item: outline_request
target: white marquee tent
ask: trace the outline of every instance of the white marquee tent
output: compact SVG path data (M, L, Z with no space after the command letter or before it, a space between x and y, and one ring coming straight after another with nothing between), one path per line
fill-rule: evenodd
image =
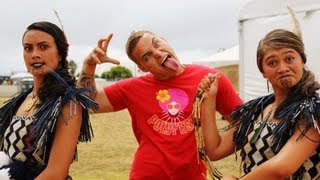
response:
M32 78L33 77L30 73L24 72L20 72L16 73L10 76L10 79L14 80L26 78Z
M257 67L256 62L256 50L259 40L270 31L277 28L282 28L293 31L294 26L291 19L288 14L287 5L288 5L293 9L301 27L302 35L305 45L307 60L306 64L310 70L314 71L319 81L320 77L320 34L319 36L320 28L320 0L290 0L292 1L284 0L250 0L240 10L238 15L239 29L239 84L240 94L246 101L268 93L266 81L262 76Z
M218 67L230 65L235 65L239 64L239 46L237 45L229 49L227 49L223 51L210 56L209 57L195 60L191 63L195 64L199 64L206 65L212 67Z

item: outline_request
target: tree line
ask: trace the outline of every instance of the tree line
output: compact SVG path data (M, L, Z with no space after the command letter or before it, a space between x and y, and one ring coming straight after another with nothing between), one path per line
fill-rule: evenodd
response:
M118 65L113 67L108 71L104 71L100 76L96 74L95 75L96 78L102 78L108 80L117 80L122 79L129 78L133 76L131 70L124 66L122 66ZM73 60L69 60L68 62L69 70L70 74L76 77L80 76L78 75L80 74L76 74L77 67L78 67L75 61Z

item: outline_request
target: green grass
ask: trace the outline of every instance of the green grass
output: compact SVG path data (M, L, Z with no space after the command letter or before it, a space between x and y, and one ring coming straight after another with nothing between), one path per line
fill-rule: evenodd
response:
M131 123L129 115L126 110L120 112L105 114L96 114L92 119L92 123L95 136L92 141L93 142L79 144L78 149L78 155L79 161L74 163L71 168L70 175L76 180L99 179L128 179L128 175L131 165L132 160L137 144L134 138L131 128Z
M74 180L127 180L135 151L138 146L133 134L131 127L131 122L129 114L126 110L113 113L95 114L92 119L92 124L95 136L91 142L78 144L78 161L76 161L71 165L70 174ZM232 155L224 159L213 163L218 169L221 172L225 175L230 174L239 175L239 165L235 160L235 156ZM219 127L224 127L227 123L223 120L217 120ZM3 97L0 101L0 106L2 106L4 100Z
M78 146L79 155L78 155L80 161L73 163L70 173L75 180L89 180L87 179L102 180L108 179L117 180L127 180L134 154L137 147L137 143L132 132L129 114L126 110L114 113L96 114L92 121L95 134L95 137L91 143L83 143ZM223 174L232 174L239 175L239 164L235 162L235 156L234 155L213 163ZM219 127L226 126L226 122L222 120L218 120Z
M70 170L70 174L74 180L127 180L135 151L138 146L131 128L131 122L129 114L126 110L114 113L96 114L92 119L92 123L95 136L91 142L78 144L78 161L73 163ZM239 176L239 164L235 160L235 155L232 155L224 159L213 163L218 169L221 172L225 175L231 174ZM237 67L229 66L219 69L226 74L234 85L235 89L238 90ZM226 122L223 120L217 120L219 128L226 126ZM0 105L1 107L5 99L6 98L0 98Z
M137 147L137 143L134 137L131 127L131 122L129 114L126 110L114 113L96 114L92 119L92 123L95 136L90 143L80 143L78 147L78 160L73 163L70 170L70 174L74 180L127 180L135 151ZM224 175L230 174L239 175L239 163L236 163L234 154L224 159L213 163ZM222 120L218 120L219 127L225 126L226 122ZM4 99L0 99L0 106L2 106Z

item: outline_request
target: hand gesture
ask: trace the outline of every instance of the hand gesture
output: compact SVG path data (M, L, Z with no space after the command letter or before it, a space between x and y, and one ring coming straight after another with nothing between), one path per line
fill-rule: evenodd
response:
M218 89L218 83L220 76L220 74L218 73L214 74L210 73L207 74L201 81L199 85L198 89L202 91L205 91L206 94L205 94L204 98L211 97L212 97L216 96Z
M96 49L95 47L92 52L87 56L85 60L86 64L91 65L101 64L107 62L109 62L115 64L120 64L120 62L118 60L108 57L107 53L108 47L108 46L113 35L111 32L106 38L102 38L98 41Z

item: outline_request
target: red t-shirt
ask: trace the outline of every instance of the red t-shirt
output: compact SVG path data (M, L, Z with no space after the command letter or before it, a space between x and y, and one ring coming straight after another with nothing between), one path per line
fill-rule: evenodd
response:
M130 179L172 179L176 180L181 179L205 179L203 174L206 174L206 169L203 163L198 161L198 155L192 119L193 102L195 97L198 86L202 78L210 72L215 73L218 71L199 65L187 65L185 71L179 75L164 81L156 80L151 73L140 77L123 80L104 88L105 93L116 111L127 108L132 118L132 128L139 145L135 154L130 175ZM220 79L218 92L216 100L217 109L222 115L230 114L242 101L232 86L231 82L222 74Z

